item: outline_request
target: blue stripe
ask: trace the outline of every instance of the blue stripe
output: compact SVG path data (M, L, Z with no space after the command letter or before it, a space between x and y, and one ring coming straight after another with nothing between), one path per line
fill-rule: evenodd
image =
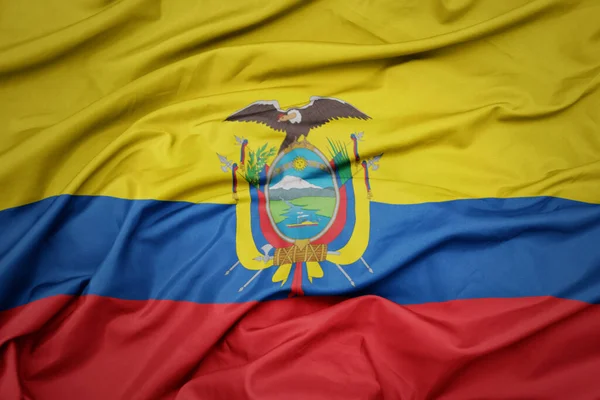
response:
M125 299L159 299L182 300L204 303L221 303L282 298L287 296L292 278L282 287L271 282L274 267L264 271L242 292L237 291L256 273L238 266L226 277L224 273L237 261L235 250L235 207L227 205L131 200L102 197L61 196L0 212L0 226L4 229L0 241L0 308L6 309L55 294L94 294ZM307 295L352 295L375 294L403 304L490 297L554 296L596 303L600 303L600 206L555 198L528 198L463 200L413 205L371 204L371 239L364 258L374 271L372 275L361 262L344 268L357 287L353 287L335 265L323 262L325 276L310 283L304 277L304 290Z

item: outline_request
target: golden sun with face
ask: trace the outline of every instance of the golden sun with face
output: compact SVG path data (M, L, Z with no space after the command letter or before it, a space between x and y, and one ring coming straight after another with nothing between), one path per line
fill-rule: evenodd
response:
M307 165L306 159L302 157L296 157L293 161L293 166L295 170L300 171L301 171L305 169Z

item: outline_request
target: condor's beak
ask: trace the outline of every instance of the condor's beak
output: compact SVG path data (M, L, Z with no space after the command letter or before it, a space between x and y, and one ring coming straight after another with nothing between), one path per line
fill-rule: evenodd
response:
M290 117L288 115L282 114L278 116L278 122L288 121Z

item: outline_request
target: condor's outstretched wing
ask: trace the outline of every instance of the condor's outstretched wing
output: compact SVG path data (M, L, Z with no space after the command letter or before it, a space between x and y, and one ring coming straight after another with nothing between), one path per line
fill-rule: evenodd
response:
M310 103L306 106L300 108L302 116L302 122L309 124L311 128L314 128L325 124L333 120L344 118L352 118L366 120L371 118L360 111L350 104L335 98L320 97L312 96Z
M227 117L225 121L236 121L255 122L260 124L264 124L277 131L285 131L285 122L278 122L279 114L285 113L285 111L281 110L277 101L257 101Z

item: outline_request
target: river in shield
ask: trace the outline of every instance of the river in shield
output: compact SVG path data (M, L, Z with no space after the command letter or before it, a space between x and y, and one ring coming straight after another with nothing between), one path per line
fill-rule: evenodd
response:
M308 200L303 202L303 198L295 200L294 204L288 201L285 202L289 209L280 215L285 218L277 224L278 229L289 238L298 240L305 239L309 239L319 234L327 225L332 218L317 214L317 210L307 207Z

